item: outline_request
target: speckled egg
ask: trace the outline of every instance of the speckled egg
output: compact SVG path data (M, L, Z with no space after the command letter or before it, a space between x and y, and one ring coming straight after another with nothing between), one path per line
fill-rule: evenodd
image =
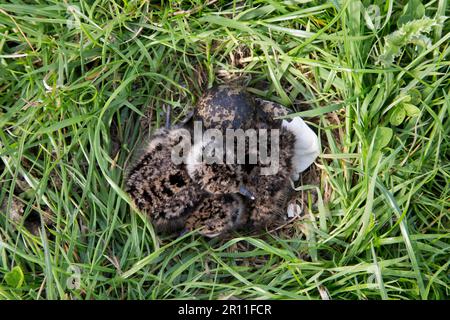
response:
M252 127L255 116L255 105L254 100L251 95L246 92L244 88L236 86L223 85L219 85L208 90L198 101L194 116L194 120L201 121L206 129L215 128L222 130L231 129L248 129Z
M288 115L289 111L287 108L277 103L259 98L255 98L255 104L257 109L256 114L257 112L257 120L259 128L281 128L282 120L277 117L282 117Z

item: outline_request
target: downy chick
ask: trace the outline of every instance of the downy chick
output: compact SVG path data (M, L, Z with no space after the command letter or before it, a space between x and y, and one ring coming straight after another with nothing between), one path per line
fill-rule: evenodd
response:
M279 154L277 172L270 174L266 174L263 169L268 169L268 166L261 163L256 164L249 173L245 174L243 179L245 187L254 195L254 201L248 201L249 211L249 222L253 227L262 228L281 219L286 211L287 203L291 196L293 191L289 179L292 173L295 141L295 135L283 127L280 131L278 152Z
M302 118L297 116L291 119L276 119L280 117L286 117L289 112L287 108L277 103L257 98L256 97L255 102L257 109L257 116L260 123L264 123L268 128L286 128L295 135L294 152L292 163L292 168L291 179L295 181L299 179L299 174L308 168L315 160L320 153L318 137L312 129L304 122Z
M172 148L179 145L183 140L187 149L190 144L190 136L187 130L182 128L176 129L161 129L157 132L144 150L139 160L132 165L127 175L126 188L137 208L148 215L158 232L172 232L182 228L188 216L202 198L204 193L195 182L191 180L185 169L185 165L180 161L174 162L172 158Z
M186 167L188 174L192 180L199 184L201 188L211 194L216 194L239 193L246 197L252 199L253 195L243 186L242 182L243 176L241 164L226 164L226 152L235 152L223 148L223 143L215 140L207 142L203 141L194 145L190 151L186 159Z
M279 161L278 172L271 175L265 175L261 174L265 166L259 162L244 178L244 185L255 197L255 201L249 203L250 216L249 220L252 225L258 228L264 227L284 217L287 209L287 204L294 192L290 180L298 180L299 174L305 170L312 164L319 154L319 147L317 135L304 122L299 116L292 119L281 120L277 117L284 117L288 115L288 109L279 104L257 98L255 100L258 111L257 116L258 121L255 127L267 129L280 129L279 148Z
M199 233L204 236L210 238L222 236L244 224L245 220L245 207L244 202L240 196L234 194L212 195L212 194L204 197L193 212L187 219L185 227L185 231L191 231L199 228Z

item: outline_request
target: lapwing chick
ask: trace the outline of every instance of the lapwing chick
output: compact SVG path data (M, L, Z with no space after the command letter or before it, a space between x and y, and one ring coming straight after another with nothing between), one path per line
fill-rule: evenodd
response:
M283 127L280 131L279 145L278 170L272 173L264 172L264 169L268 169L268 165L258 163L249 173L245 175L243 180L246 187L254 196L254 200L248 202L249 210L249 223L254 227L259 228L263 228L282 219L286 211L288 201L293 193L289 179L291 175L293 167L294 147L296 138L294 134Z
M199 184L202 189L211 194L217 194L238 193L253 200L253 195L246 189L242 182L243 178L242 165L234 163L230 164L226 163L226 153L230 151L223 147L223 143L214 140L208 141L202 141L195 144L191 149L186 159L186 167L188 174L192 180Z
M196 107L194 115L194 120L201 121L206 130L212 128L222 130L224 133L226 129L246 129L251 128L255 117L255 105L253 97L245 91L242 87L227 85L219 85L208 90L199 100Z
M289 112L287 108L277 103L257 98L256 97L255 102L257 109L257 118L260 123L264 123L267 128L286 128L295 135L294 154L292 161L292 168L291 179L295 181L299 179L299 174L307 169L315 160L320 153L319 142L316 133L303 121L301 117L296 116L291 119L277 119L280 117L286 117Z
M182 228L188 216L201 199L204 193L199 187L189 176L182 161L173 161L172 156L173 147L180 146L183 140L187 148L190 144L190 135L186 129L179 128L177 129L160 129L142 152L140 158L131 166L127 175L126 188L137 208L148 215L158 232L173 232Z
M256 98L255 101L257 109L257 113L255 127L261 129L280 129L279 143L278 170L275 174L264 175L263 171L267 166L259 162L250 172L244 173L243 184L254 196L256 200L248 202L250 212L249 217L250 224L257 228L263 228L284 218L287 210L287 204L294 192L290 180L298 180L299 174L308 168L315 160L319 153L319 147L317 135L305 123L299 116L292 119L277 119L280 117L286 117L289 112L284 106L273 102ZM260 153L260 145L257 152ZM268 141L270 146L270 138Z
M242 199L239 195L231 194L225 194L221 195L209 195L204 197L193 212L187 219L185 227L185 231L190 231L198 229L200 234L206 237L211 238L223 236L229 232L241 226L246 222L244 201Z

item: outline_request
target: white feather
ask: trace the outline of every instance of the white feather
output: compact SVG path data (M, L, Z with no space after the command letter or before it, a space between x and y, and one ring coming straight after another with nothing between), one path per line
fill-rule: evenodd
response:
M299 174L308 168L316 159L319 154L320 154L318 137L312 129L299 117L295 117L289 122L285 120L282 121L282 126L292 132L296 137L295 148L293 160L293 172L291 176L292 180L298 180Z

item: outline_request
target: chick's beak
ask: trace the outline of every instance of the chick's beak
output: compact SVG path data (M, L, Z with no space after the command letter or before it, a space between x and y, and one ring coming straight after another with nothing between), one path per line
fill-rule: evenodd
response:
M249 191L245 186L241 186L239 190L239 193L247 198L252 199L250 200L255 200L255 198L252 192Z

